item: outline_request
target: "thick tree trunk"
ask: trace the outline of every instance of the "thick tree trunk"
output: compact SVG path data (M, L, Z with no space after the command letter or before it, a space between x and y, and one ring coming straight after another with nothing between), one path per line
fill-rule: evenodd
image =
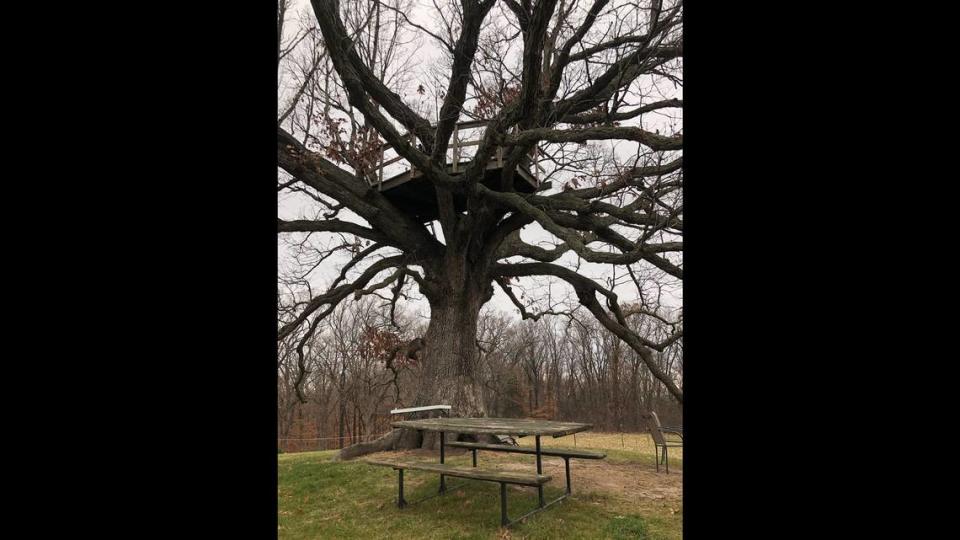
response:
M418 403L428 404L432 400L437 403L450 404L455 415L462 416L482 415L485 411L477 375L478 352L476 342L477 325L481 303L479 295L467 293L462 296L431 304L431 319L424 339L425 343L422 369L417 398Z
M451 415L463 417L476 417L487 416L478 374L477 326L481 307L489 299L492 292L489 280L485 281L467 271L446 273L437 287L440 293L428 295L431 308L430 322L423 338L424 342L420 365L419 382L414 406L447 404L452 406ZM348 459L373 452L398 449L425 448L438 448L439 438L435 432L418 433L414 430L395 430L376 441L350 446L339 453L339 459ZM448 433L446 437L447 442L465 438L473 440L494 441L492 436L464 436ZM457 280L457 274L464 277Z
M451 415L464 417L478 417L487 416L478 375L478 352L476 342L477 325L480 309L484 300L477 290L463 290L463 294L431 303L431 320L425 336L425 352L417 398L417 404L448 404L452 406ZM438 437L436 433L425 432L420 447L429 448L438 448ZM448 435L448 440L455 440L456 435Z

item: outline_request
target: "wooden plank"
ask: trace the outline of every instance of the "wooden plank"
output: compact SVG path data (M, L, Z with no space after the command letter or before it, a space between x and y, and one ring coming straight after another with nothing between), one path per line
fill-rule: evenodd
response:
M389 160L385 161L380 165L380 169L381 169L394 163L404 159L403 156L397 156Z
M455 125L455 129L474 129L487 126L490 122L490 120L475 120L473 121L459 122ZM388 149L392 148L392 143L384 142L379 148L380 151L385 151ZM410 132L404 132L401 136L401 138L409 138L414 139L415 135ZM437 127L434 123L431 127Z
M452 447L493 451L534 455L537 451L533 448L504 445L454 441L456 442L446 443L445 446ZM567 457L587 459L604 459L606 454L599 452L594 452L576 449L558 448L545 448L541 447L541 455L559 457Z
M522 178L530 185L535 188L539 188L540 186L539 180L534 177L530 172L521 166L517 166L517 172L521 178Z
M366 460L365 463L380 466L387 466L397 469L417 470L438 473L450 476L480 480L534 486L542 485L551 480L551 476L501 471L468 467L460 467L438 463L410 462L399 461L395 462L375 460Z
M392 143L385 143L380 146L378 150L381 152L384 152L392 148Z
M390 411L390 414L399 414L404 413L424 411L439 410L449 410L453 407L449 405L434 405L430 406L426 406L394 409Z
M532 435L551 435L555 438L591 429L593 424L527 419L489 418L458 418L439 418L416 420L397 421L392 423L392 427L415 429L430 431L441 431L461 433L478 433L501 434L525 436Z
M421 171L412 171L407 170L399 173L387 179L384 179L379 190L385 192L422 176ZM539 186L537 180L522 166L518 166L516 170L520 177L536 190ZM495 160L491 159L486 166L486 170L494 170L499 168ZM463 171L470 162L466 161L459 163L458 171ZM372 186L377 184L376 177L369 181ZM452 164L448 163L446 168L452 173Z
M461 129L471 129L479 127L483 127L487 126L490 122L490 120L475 120L471 121L460 122L456 124Z

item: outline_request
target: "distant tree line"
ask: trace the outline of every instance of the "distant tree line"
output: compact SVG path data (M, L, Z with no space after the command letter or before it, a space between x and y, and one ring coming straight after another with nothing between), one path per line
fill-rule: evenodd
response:
M574 313L525 321L488 308L481 313L476 341L484 403L490 417L529 417L588 422L598 431L644 431L648 428L640 415L646 410L656 411L665 424L682 425L682 407L647 369L639 355L587 313ZM388 305L371 296L342 304L325 319L303 346L303 365L299 367L298 335L280 343L278 362L278 439L337 438L322 444L292 441L284 444L284 451L344 447L390 430L390 409L413 405L419 372L419 352L408 347L413 336L421 335L428 320L397 311L391 319ZM682 339L654 356L660 368L682 382ZM634 331L650 339L662 339L663 326L642 326L650 317L636 317ZM302 386L305 404L296 397L295 381L302 368L306 376Z

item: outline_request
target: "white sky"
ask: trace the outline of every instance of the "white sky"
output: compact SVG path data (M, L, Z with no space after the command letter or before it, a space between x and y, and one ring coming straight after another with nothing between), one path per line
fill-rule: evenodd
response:
M301 195L289 194L279 194L278 199L278 216L283 219L309 219L322 210L317 203ZM545 298L549 290L554 299L569 295L572 299L571 306L578 304L569 286L555 280L552 286L548 286L549 278L523 278L523 288L539 299ZM325 290L326 286L338 275L343 264L349 261L349 255L334 255L322 263L310 276L311 286L315 292ZM668 109L677 120L672 121L664 115L655 113L643 115L642 127L651 131L658 129L664 134L671 133L682 127L682 112L678 109ZM441 55L432 39L427 38L422 41L417 53L418 60L417 67L422 73L420 77L414 76L410 80L427 82L426 71ZM524 227L521 236L526 242L548 248L559 241L536 224ZM578 272L603 284L612 274L612 266L581 262ZM498 286L494 285L494 296L486 307L503 311L519 318L518 310ZM307 0L300 0L298 8L288 13L285 34L295 32L298 28L298 11L305 9L313 20L312 9ZM678 307L682 304L682 284L671 289L665 289L662 303L667 306ZM622 304L636 299L636 287L628 280L614 291L619 295ZM422 7L409 14L411 20L433 30L435 26L430 19L430 12ZM405 304L412 313L425 317L429 315L429 307L423 299ZM637 143L626 141L617 141L616 151L618 155L633 155ZM289 251L282 239L278 239L279 269L289 260ZM347 211L341 211L337 218L365 224L364 220ZM556 262L572 268L577 258L574 254L568 253ZM667 96L682 99L682 88L673 90L672 86L664 89ZM615 270L618 278L626 276L626 268L619 267ZM559 190L561 182L554 181L554 187L544 193L548 194ZM546 303L541 301L535 310L547 309ZM331 236L314 234L314 238L326 238ZM533 288L534 283L542 284L538 291ZM440 225L435 223L435 230L440 233ZM650 102L665 98L651 97ZM515 294L519 295L519 289L514 288Z

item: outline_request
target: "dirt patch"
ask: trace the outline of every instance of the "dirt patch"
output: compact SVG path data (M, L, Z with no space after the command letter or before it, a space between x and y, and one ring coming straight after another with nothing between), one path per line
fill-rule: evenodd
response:
M571 481L573 493L596 492L626 500L648 499L652 501L677 502L682 501L682 472L672 467L669 474L664 473L662 468L658 474L651 465L635 463L611 463L604 460L585 460L571 459ZM482 467L508 471L535 472L535 457L525 455L520 462L515 455L480 451L477 463ZM402 451L376 453L368 456L373 459L412 459L433 462L439 462L438 452L418 449ZM565 467L562 459L546 457L542 460L544 473L552 476L551 484L559 488L565 486ZM448 459L470 454L448 451Z
M678 501L682 499L682 474L673 471L668 475L663 472L658 473L642 464L630 463L610 463L603 460L580 460L572 459L570 464L572 492L596 492L628 499L643 498L657 500L665 499ZM556 485L563 485L565 481L565 470L563 461L557 458L547 458L542 461L545 474L551 475ZM535 470L535 458L531 459L531 463L519 463L508 458L499 461L498 467L504 470L527 471ZM483 458L488 462L491 457L489 453Z

